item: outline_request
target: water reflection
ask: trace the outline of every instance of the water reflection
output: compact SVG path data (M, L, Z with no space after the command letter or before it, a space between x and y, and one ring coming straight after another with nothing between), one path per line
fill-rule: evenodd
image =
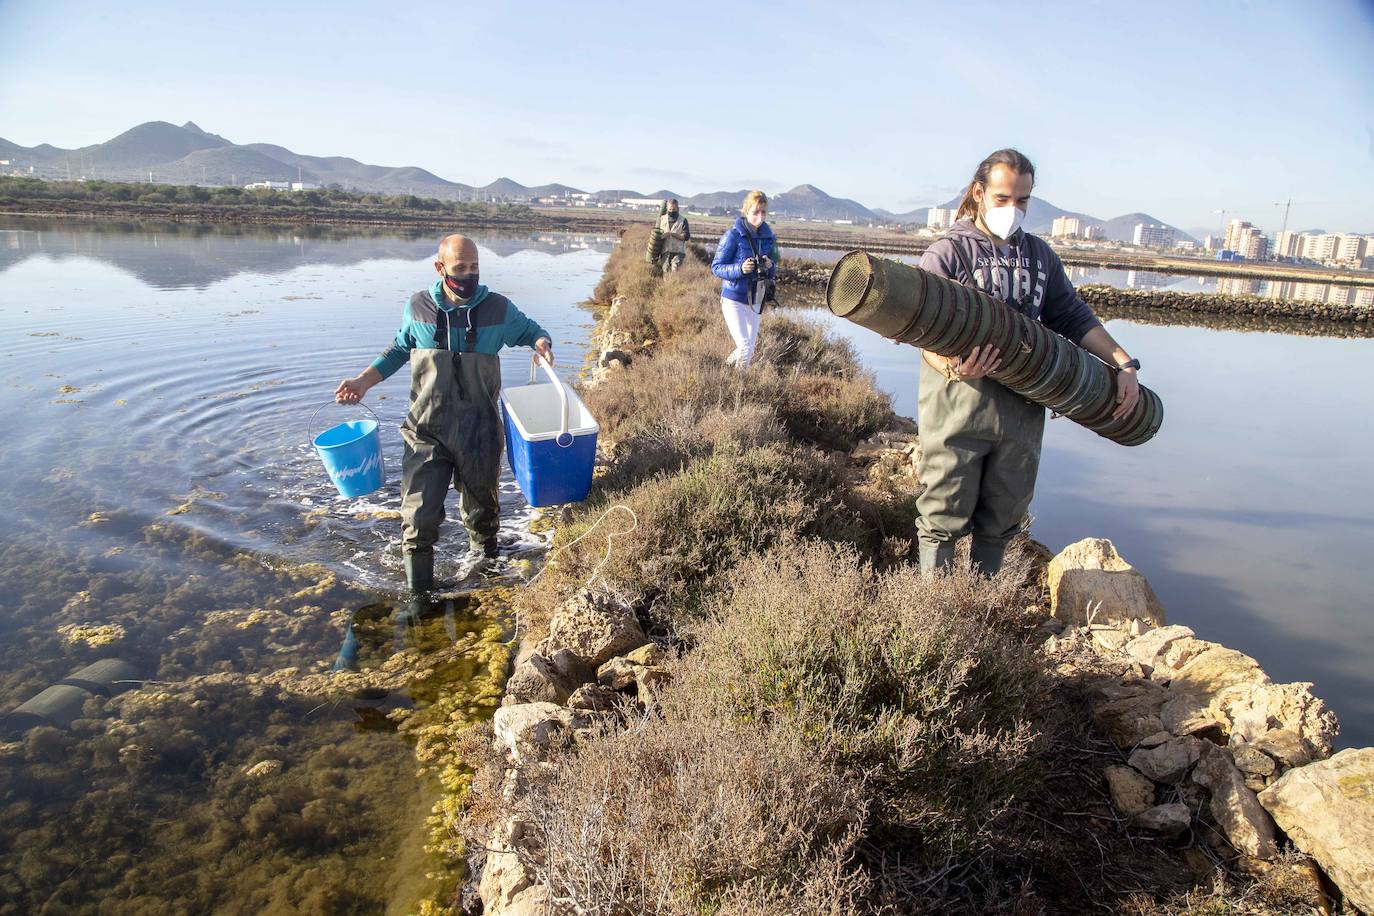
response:
M11 218L0 232L0 275L29 258L46 257L59 262L86 257L115 267L153 288L162 290L203 289L241 273L264 275L282 274L304 266L352 267L369 260L390 259L412 261L433 256L438 238L452 230L407 228L216 226L147 222L91 221L74 232L71 221ZM484 252L502 259L527 251L557 256L575 252L609 253L618 239L613 235L548 232L516 232L480 231Z
M434 869L423 850L434 785L416 778L417 753L464 722L489 715L499 701L507 651L509 592L544 545L510 476L501 479L503 558L493 577L466 581L435 608L409 609L399 597L399 434L409 386L403 372L368 396L381 418L390 482L363 501L338 498L309 446L306 421L342 377L357 372L392 338L409 292L429 283L435 233L166 229L0 223L0 347L10 371L0 391L0 411L10 420L0 444L6 525L0 528L0 714L95 661L119 658L141 679L134 690L86 699L72 717L0 741L0 912L93 912L119 899L121 912L376 912L425 890L412 882ZM575 374L589 319L577 306L599 278L608 245L592 236L475 234L490 281L554 334L564 375ZM441 542L440 574L453 578L465 541L452 527ZM529 356L510 350L501 362L506 384L524 383ZM334 668L351 631L354 662Z

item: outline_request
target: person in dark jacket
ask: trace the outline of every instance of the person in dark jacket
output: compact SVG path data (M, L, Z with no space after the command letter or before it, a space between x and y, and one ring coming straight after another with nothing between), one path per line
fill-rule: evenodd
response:
M409 411L401 430L405 446L402 473L402 546L408 588L418 595L434 589L434 549L445 514L444 505L450 486L459 492L459 509L469 536L469 557L477 564L498 556L499 510L498 483L504 434L498 399L501 383L499 352L504 347L529 346L552 365L552 346L549 334L505 297L479 283L479 254L475 243L458 234L442 240L434 265L438 280L410 298L394 340L359 376L341 381L334 396L342 404L360 403L366 392L409 362L412 370Z
M1000 568L1007 543L1020 531L1032 498L1040 459L1045 410L986 376L1001 365L1001 354L994 347L982 352L976 347L964 357L946 358L924 350L920 381L919 413L922 453L919 477L926 488L917 500L920 567L926 574L952 565L956 540L972 533L971 558L974 569L990 577ZM1123 371L1118 374L1115 417L1129 413L1138 401L1137 361L1121 348L1074 290L1060 260L1046 242L1021 230L1034 182L1034 166L1014 148L995 151L979 165L959 207L955 226L924 253L919 266L995 297Z
M775 236L766 221L768 201L763 191L755 190L748 193L741 208L741 215L721 237L711 265L713 273L723 280L721 306L727 328L736 346L727 361L741 369L747 368L754 352L767 286L776 276Z

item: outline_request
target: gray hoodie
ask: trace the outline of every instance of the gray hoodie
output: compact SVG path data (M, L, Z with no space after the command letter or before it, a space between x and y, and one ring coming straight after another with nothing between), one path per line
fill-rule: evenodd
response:
M990 237L978 230L972 219L961 219L925 252L919 264L921 268L977 288L1003 301L1031 319L1042 321L1049 328L1078 345L1085 334L1102 324L1073 288L1056 253L1042 239L1019 230L1009 239L1009 249L1006 255L996 249ZM974 272L970 279L964 261ZM955 245L964 254L960 260Z

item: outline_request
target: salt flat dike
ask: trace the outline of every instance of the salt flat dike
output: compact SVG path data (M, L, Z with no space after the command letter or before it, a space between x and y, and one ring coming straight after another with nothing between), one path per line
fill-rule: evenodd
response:
M1284 330L1282 322L1334 324L1334 333L1348 332L1348 336L1365 336L1374 329L1374 308L1309 301L1288 301L1249 295L1232 295L1122 289L1098 285L1084 285L1076 288L1083 299L1104 317L1115 317L1114 312L1119 311L1166 313L1187 316L1211 317L1236 318L1254 325L1270 325L1276 330ZM823 290L830 276L833 266L803 259L787 259L784 249L784 260L780 268L779 284L802 290Z
M1335 750L1337 720L1306 683L1273 684L1253 659L1167 622L1148 582L1104 540L1087 538L1053 558L1026 538L992 581L958 573L923 581L912 564L919 436L891 407L845 345L784 311L766 314L756 364L744 375L722 363L731 348L718 317L718 284L698 258L663 279L644 261L646 231L627 231L594 295L597 324L584 397L602 425L597 482L588 500L561 513L548 566L518 595L522 643L499 710L454 745L474 776L450 827L470 851L469 912L723 914L1181 912L1283 913L1374 908L1374 749Z

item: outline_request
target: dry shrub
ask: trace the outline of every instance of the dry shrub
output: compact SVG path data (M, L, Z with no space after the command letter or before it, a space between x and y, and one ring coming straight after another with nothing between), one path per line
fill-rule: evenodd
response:
M587 392L585 400L608 438L617 442L641 429L658 426L684 408L699 416L714 408L732 408L748 402L770 408L792 437L830 449L848 450L891 422L893 415L889 397L877 389L870 375L853 365L841 373L834 373L834 366L847 356L843 350L819 358L828 373L810 372L797 363L778 367L762 356L743 374L723 362L729 348L718 322L705 332L678 339L653 354L638 358L629 370L612 374Z
M586 740L547 777L534 779L518 816L532 828L538 853L529 859L554 897L555 909L592 914L809 913L822 914L854 912L868 885L863 870L852 865L853 848L866 813L859 785L819 758L801 735L791 731L705 719L680 706L663 718L641 718L627 729Z
M772 445L745 451L723 450L691 462L678 473L657 475L622 493L604 495L577 508L572 519L559 527L554 548L570 543L543 574L537 590L524 590L519 599L529 634L540 634L551 610L587 580L606 554L604 531L624 529L623 513L577 544L572 543L600 519L610 503L623 504L637 514L638 526L633 532L614 539L612 559L601 568L599 576L613 591L652 608L649 617L673 632L698 613L701 599L719 585L718 576L743 559L787 537L808 536L863 542L873 534L856 512L833 496L842 490L834 464L811 449Z
M987 840L987 825L1029 781L1034 732L1029 715L1041 690L1035 659L1006 622L1022 602L1023 561L1014 560L992 581L963 572L924 579L910 566L880 577L848 546L815 542L785 545L746 559L729 576L730 590L714 615L693 630L696 648L683 664L680 690L723 720L767 722L810 738L818 748L831 750L850 770L868 773L875 835L917 844L927 862L978 848Z

